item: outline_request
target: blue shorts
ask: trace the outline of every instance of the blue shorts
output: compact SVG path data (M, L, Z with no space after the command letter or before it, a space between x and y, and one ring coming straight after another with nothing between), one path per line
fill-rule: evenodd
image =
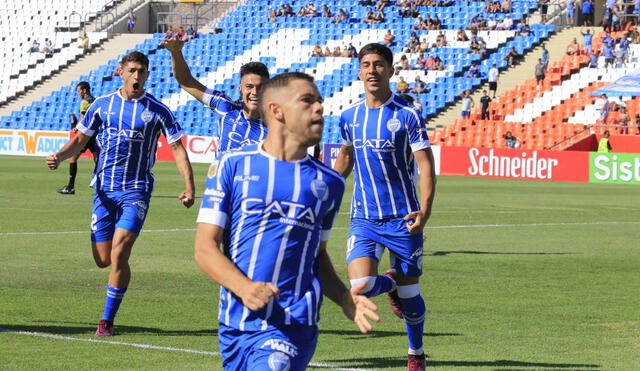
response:
M389 250L391 267L405 276L418 277L422 275L423 233L410 234L406 226L407 221L400 218L396 218L384 220L369 220L361 218L353 218L351 221L350 236L347 242L347 264L357 258L366 257L375 259L380 262L385 246Z
M223 369L227 371L289 371L305 370L311 360L317 344L318 330L317 326L290 326L279 328L271 327L264 331L246 332L220 324L218 332L219 344L222 361Z
M461 117L465 118L469 118L470 116L471 111L461 111Z
M106 192L101 190L96 190L94 197L91 221L91 238L93 242L104 242L112 240L116 228L121 228L139 234L146 218L149 205L150 196L147 192L135 190Z

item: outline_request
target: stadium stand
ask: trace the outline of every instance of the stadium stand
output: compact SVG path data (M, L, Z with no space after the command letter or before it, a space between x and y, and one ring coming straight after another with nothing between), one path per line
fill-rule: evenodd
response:
M0 67L0 104L4 103L76 59L83 54L83 49L78 47L79 32L61 31L61 29L77 29L82 15L87 15L103 10L108 3L113 3L103 0L88 0L80 2L68 0L62 0L54 2L43 0L20 1L14 0L5 0L0 7L0 23L6 31L0 42L3 63ZM87 34L89 41L89 47L96 45L107 38L107 34L103 32L92 32ZM53 49L44 53L45 39L52 41ZM37 40L39 48L31 50L32 45Z
M265 2L249 1L238 7L211 27L221 33L202 35L186 44L184 52L193 74L207 86L233 94L237 86L239 66L251 60L261 60L275 73L291 70L301 70L313 74L324 97L326 121L324 141L328 143L341 142L337 124L341 111L361 98L361 84L357 79L358 59L342 57L309 57L316 43L324 49L351 44L358 48L369 42L382 41L388 29L396 36L392 48L396 61L405 54L412 64L416 63L419 53L405 53L405 46L410 37L415 19L396 16L399 10L395 5L385 8L386 20L378 24L368 24L360 22L368 9L347 0L316 1L319 10L326 4L334 13L343 8L349 16L346 23L332 23L331 18L277 17L274 22L269 22L269 6L279 7L284 1ZM513 47L521 55L548 37L556 28L552 25L530 25L531 31L528 35L516 35L515 30L480 31L477 36L483 39L487 49L484 54L472 53L470 41L456 41L457 31L466 27L483 13L484 2L470 1L456 1L451 6L435 7L420 7L420 14L440 18L444 30L423 30L415 31L420 39L432 45L442 33L448 41L446 45L430 48L425 52L439 58L444 62L443 70L429 70L411 69L399 71L392 81L393 89L401 75L410 83L419 75L427 84L426 94L419 94L426 118L432 117L457 100L462 91L477 87L486 81L487 72L494 63L501 69L507 68L506 54ZM50 95L1 119L0 127L18 129L67 130L67 116L77 105L74 89L78 81L86 80L91 83L94 93L98 95L114 90L119 84L118 78L111 76L119 61L114 59ZM150 55L152 73L146 87L174 110L179 119L189 134L213 136L217 133L217 121L211 119L213 113L203 108L180 89L171 76L170 59L165 51L157 47L164 35L157 34L134 48ZM537 8L537 2L532 0L513 1L510 16L517 24ZM475 63L479 67L479 76L467 76L468 69ZM295 12L307 1L290 1ZM507 13L493 13L497 20L503 19ZM466 35L473 36L469 30Z

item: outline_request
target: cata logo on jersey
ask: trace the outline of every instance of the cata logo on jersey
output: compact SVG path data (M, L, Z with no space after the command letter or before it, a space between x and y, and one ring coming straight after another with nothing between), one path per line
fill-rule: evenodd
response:
M383 139L373 138L371 139L364 139L366 140L358 139L354 139L353 144L354 148L359 149L369 149L373 152L394 152L396 148L393 141L387 139Z
M300 227L311 230L315 229L315 224L317 217L313 209L303 204L289 201L274 200L267 204L264 199L256 198L246 198L241 201L241 209L244 214L251 215L265 215L265 214L278 216L281 223Z
M129 129L108 128L107 131L110 136L118 136L125 137L127 140L135 142L142 142L145 140L144 136L142 132L137 130Z

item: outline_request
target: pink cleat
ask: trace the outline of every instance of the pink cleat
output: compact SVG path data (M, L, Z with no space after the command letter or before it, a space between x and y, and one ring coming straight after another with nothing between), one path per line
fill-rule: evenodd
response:
M426 368L426 360L424 352L423 354L419 355L408 355L407 371L424 371Z
M114 335L113 326L113 322L111 321L101 320L97 329L94 335L96 337L109 337Z
M401 305L399 296L396 289L387 293L389 304L393 313L399 318L403 318ZM390 269L384 274L391 278L395 281L396 280L396 276L394 271Z

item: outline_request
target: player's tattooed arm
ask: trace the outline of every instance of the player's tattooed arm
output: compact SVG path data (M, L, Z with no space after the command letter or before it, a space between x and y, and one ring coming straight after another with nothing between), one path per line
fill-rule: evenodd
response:
M247 277L224 255L220 249L221 242L223 237L224 229L216 225L211 224L199 223L196 232L194 257L197 265L210 279L226 288L236 295L249 310L256 311L266 306L268 302L279 294L279 289L270 282L256 282L251 280Z
M318 256L320 276L325 296L341 307L345 315L350 319L356 323L361 333L366 333L374 329L369 320L371 320L379 323L380 319L376 312L378 307L366 297L359 294L366 284L365 282L349 290L340 279L336 273L327 251L327 242L322 242Z
M419 170L420 202L420 210L412 212L404 217L404 220L407 220L407 227L410 233L421 233L426 223L430 217L435 195L436 183L436 178L433 155L431 148L427 148L414 152L414 156Z
M203 98L208 87L205 86L193 77L185 60L182 52L182 48L185 42L177 38L166 40L159 45L164 47L170 52L171 56L173 73L181 88L198 100L204 103Z
M353 168L354 164L353 150L353 146L349 146L342 144L341 148L337 158L334 166L334 170L341 174L345 178L347 178L351 172Z
M86 145L90 138L91 137L79 132L78 132L76 136L68 141L61 150L53 154L49 155L46 159L46 163L50 170L54 170L58 167L61 162L79 153L82 148Z

